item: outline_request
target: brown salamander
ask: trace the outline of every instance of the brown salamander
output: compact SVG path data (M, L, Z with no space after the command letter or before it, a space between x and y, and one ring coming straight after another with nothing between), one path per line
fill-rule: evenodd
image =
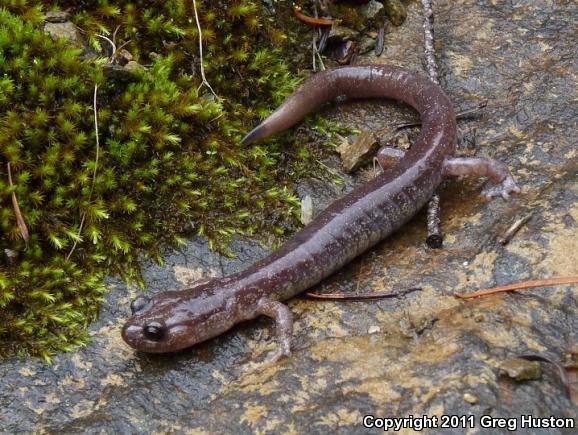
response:
M382 65L367 66L348 66L318 73L308 79L275 111L243 139L244 145L290 127L324 103L341 96L353 98L386 98L405 101L421 114L422 128L416 141L406 154L390 149L383 149L378 155L380 162L387 168L371 181L336 201L274 252L245 270L225 277L205 279L186 289L161 293L149 298L141 295L131 303L132 316L123 327L122 334L124 340L135 349L146 352L169 352L183 349L221 334L241 322L265 315L275 320L280 346L270 358L274 359L290 353L293 325L291 311L282 302L313 286L386 237L403 225L426 203L445 175L477 175L489 177L490 186L485 193L486 197L504 196L520 191L506 167L496 161L485 158L452 158L456 145L456 122L452 104L441 88L426 78L402 68Z

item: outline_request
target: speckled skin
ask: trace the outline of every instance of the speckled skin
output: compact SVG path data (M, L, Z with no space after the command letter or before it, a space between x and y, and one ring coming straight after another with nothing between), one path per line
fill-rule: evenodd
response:
M399 67L376 65L372 66L349 66L319 73L310 78L274 112L242 140L244 144L272 135L293 125L322 104L344 95L351 98L387 98L405 101L421 114L422 128L419 136L409 151L396 159L397 163L365 185L336 201L272 254L243 271L226 277L205 280L190 288L159 294L150 299L142 297L132 303L133 317L127 321L122 332L124 340L135 349L147 352L169 352L185 348L218 335L240 322L264 315L274 318L281 346L272 358L289 354L292 332L291 312L280 301L288 299L316 284L389 235L410 219L429 199L446 173L460 173L461 164L448 165L456 147L456 122L452 104L441 88L426 78ZM467 161L468 174L476 173L476 159ZM499 174L494 177L499 182L506 178L511 179L506 169L507 177ZM505 188L509 193L518 188L514 185ZM503 185L496 192L503 193ZM481 170L488 172L487 164Z

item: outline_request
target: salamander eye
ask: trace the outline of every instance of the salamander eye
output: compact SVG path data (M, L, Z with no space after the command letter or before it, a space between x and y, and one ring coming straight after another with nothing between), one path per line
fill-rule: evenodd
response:
M143 329L144 334L148 339L156 341L160 341L164 336L166 331L166 327L161 323L156 321L146 324Z
M149 298L145 296L139 296L131 302L130 307L132 314L134 314L140 311L146 307L150 302L150 298Z

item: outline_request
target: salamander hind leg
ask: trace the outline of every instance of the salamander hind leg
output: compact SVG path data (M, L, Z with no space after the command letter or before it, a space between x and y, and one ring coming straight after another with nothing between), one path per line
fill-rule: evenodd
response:
M268 354L265 361L269 363L275 362L285 356L289 356L291 352L291 347L293 331L293 322L292 315L288 307L284 304L280 302L267 299L262 299L259 303L257 313L271 318L275 321L276 333L279 344L278 349Z
M458 157L454 158L448 158L444 163L443 172L444 176L479 176L489 178L489 183L481 193L488 200L494 197L500 196L506 200L508 199L510 195L520 193L521 191L507 167L503 164L493 159L482 157Z

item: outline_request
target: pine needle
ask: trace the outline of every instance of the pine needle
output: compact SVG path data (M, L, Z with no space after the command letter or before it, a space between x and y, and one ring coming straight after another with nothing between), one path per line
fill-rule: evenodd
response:
M570 284L574 284L578 283L578 276L572 276L568 277L563 277L544 279L527 281L515 283L504 286L495 287L483 290L470 294L456 294L455 296L462 299L470 299L489 295L498 293L514 291L525 289L558 285Z
M407 294L418 291L421 291L421 288L410 288L398 292L390 293L375 292L361 293L348 294L336 293L318 293L308 292L304 294L309 297L314 299L333 300L345 300L356 301L374 299L382 299L398 297L404 296Z
M29 244L29 232L20 209L16 194L13 190L11 196L12 198L12 203L17 222L18 227L20 231L21 235L25 242L27 249ZM14 188L12 179L10 162L8 162L7 165L8 178L10 187Z
M202 81L197 90L198 91L203 85L207 86L213 95L217 98L219 98L211 86L206 78L204 69L203 60L203 52L202 35L202 31L200 23L196 4L196 0L193 0L193 5L195 16L196 24L198 29L199 37L199 46L200 66L200 70Z
M89 194L89 201L91 200L95 184L96 177L99 159L100 149L98 121L97 102L98 84L95 84L94 88L93 99L94 124L95 126L95 143L96 141L95 161L92 180L91 188ZM86 219L86 212L83 212L77 234L77 238L75 238L72 246L65 260L69 260L77 245L79 240L82 240L81 237L82 230ZM113 43L109 40L113 46L114 50L116 48Z
M89 194L89 201L91 200L95 185L100 153L99 128L98 123L97 97L99 85L95 83L94 87L93 98L94 130L95 128L95 160L91 186ZM86 220L86 212L83 212L77 235L69 252L65 260L69 260L79 241L81 241L81 235L84 224ZM116 55L117 49L116 43L115 43L117 31L120 29L117 27L114 32L113 36L113 40L103 35L96 35L110 43L112 48L112 52L109 58L109 63L112 63Z

